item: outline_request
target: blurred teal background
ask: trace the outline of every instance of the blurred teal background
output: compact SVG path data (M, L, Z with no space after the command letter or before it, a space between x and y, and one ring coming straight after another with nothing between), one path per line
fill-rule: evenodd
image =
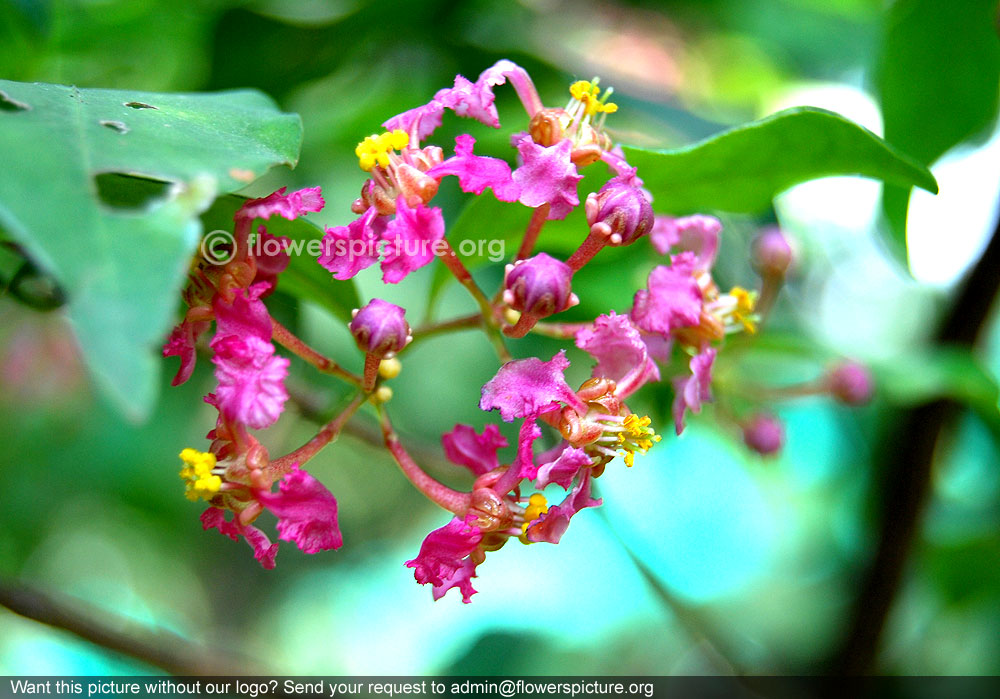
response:
M250 668L293 674L558 673L689 674L741 671L767 673L815 671L836 643L874 536L870 497L884 432L908 394L906 376L883 386L872 405L853 410L816 397L773 406L787 426L787 448L774 460L754 456L710 406L679 439L669 435L669 390L649 389L638 400L669 436L630 470L615 462L598 484L606 506L581 513L559 546L509 544L480 566L473 603L465 606L455 592L435 604L403 564L447 517L414 492L384 453L347 434L309 466L340 500L344 548L308 557L284 543L274 571L260 569L245 545L201 530L198 506L182 498L176 455L184 446L202 447L215 416L201 398L213 385L205 360L188 385L169 388L176 360L165 360L161 402L148 424L128 425L91 388L61 313L37 313L2 295L0 302L0 421L5 447L0 463L0 574L122 617L173 632L213 653L242 655ZM389 116L424 102L459 73L471 78L503 56L527 67L547 104L562 105L570 81L598 74L615 89L614 138L626 143L677 146L792 104L826 106L880 133L880 114L871 92L871 74L884 21L883 2L872 0L721 0L662 3L473 0L465 3L328 0L157 2L150 0L0 0L0 78L170 92L258 87L304 120L305 139L298 169L273 172L247 190L257 196L281 186L322 186L327 203L317 222L344 224L363 180L353 147ZM988 134L981 143L955 149L933 168L943 192L911 199L911 276L888 257L875 234L879 184L847 177L799 185L776 200L775 217L797 241L800 260L759 343L736 343L720 370L718 391L737 390L744 377L776 384L815 377L839 354L890 368L920 353L942 304L990 236L1000 185L1000 140ZM918 674L997 674L1000 670L1000 489L996 441L971 413L939 446L932 499L877 659L879 671ZM479 388L496 370L490 346L478 333L436 337L408 352L389 409L414 453L440 460L439 435L461 420L480 428L494 418L478 411ZM153 668L0 610L0 674L147 673ZM575 318L627 307L658 256L644 241L586 270ZM278 293L269 304L272 312L334 358L358 361L345 328L321 310ZM720 286L758 283L748 263L749 241L766 220L728 217L718 271ZM428 268L386 291L373 269L359 277L360 293L406 304L419 319L433 272ZM511 90L498 89L502 131L473 130L485 153L509 157L505 138L523 116ZM273 455L293 450L316 430L314 422L292 411L263 438ZM304 403L323 411L340 397L340 385L296 367L293 387ZM474 311L468 296L452 285L437 308L440 318ZM994 327L982 355L994 376L1000 368L1000 339ZM514 351L548 357L558 348L551 341L527 340ZM466 474L425 462L441 480L468 487ZM446 216L453 221L462 202L457 188L441 192ZM445 145L467 124L448 119L433 141ZM476 272L486 289L496 288L502 264ZM623 543L649 568L659 588L639 571ZM588 365L575 353L574 379L583 380Z

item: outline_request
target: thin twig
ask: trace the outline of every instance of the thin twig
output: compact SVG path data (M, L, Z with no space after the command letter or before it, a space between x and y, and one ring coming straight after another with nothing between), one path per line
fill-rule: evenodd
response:
M21 583L0 579L0 605L21 616L67 632L96 645L161 669L171 674L184 676L201 675L266 675L268 670L246 659L221 654L217 650L205 648L163 629L154 630L103 609L97 610L78 600L42 592Z

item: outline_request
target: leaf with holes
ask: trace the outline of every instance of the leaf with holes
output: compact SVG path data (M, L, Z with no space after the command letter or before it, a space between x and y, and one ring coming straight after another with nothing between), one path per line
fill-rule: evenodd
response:
M756 213L768 208L774 196L796 184L818 178L840 175L858 175L907 186L916 186L937 193L937 182L926 168L864 128L835 113L811 107L797 107L727 131L690 146L674 150L654 150L626 147L625 152L630 164L635 167L654 197L656 211L679 214L713 210Z
M209 94L161 94L0 81L0 146L5 166L0 172L0 224L34 261L57 280L68 298L68 311L89 367L100 385L130 418L138 419L148 414L156 395L160 365L153 354L169 326L188 264L201 232L197 215L209 205L216 193L238 190L277 164L295 165L301 140L301 121L297 115L281 113L266 95L248 90ZM146 196L108 173L134 175L175 184Z

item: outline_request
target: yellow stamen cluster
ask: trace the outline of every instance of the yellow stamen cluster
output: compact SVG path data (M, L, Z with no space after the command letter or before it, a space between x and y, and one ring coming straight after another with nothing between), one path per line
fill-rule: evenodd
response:
M618 433L617 438L627 467L632 467L634 463L634 456L636 451L645 454L657 442L661 441L661 436L656 434L650 426L652 420L647 416L640 417L635 414L630 414L624 418L623 424L624 430Z
M522 533L520 540L526 544L533 543L526 538L526 533L529 526L543 514L548 511L547 499L540 493L534 493L529 498L528 505L524 513L524 517L525 521L522 525Z
M735 309L732 314L733 319L742 325L745 331L751 334L755 334L756 330L755 317L753 313L756 301L756 294L745 289L737 286L730 291L730 295L736 300L737 304Z
M600 91L598 84L599 80L595 77L593 81L577 81L570 86L570 92L572 97L583 104L585 113L592 117L599 113L615 113L618 108L617 104L606 101L614 90L609 87L604 93L603 98L599 97Z
M185 448L179 456L185 465L180 471L180 477L186 481L185 495L189 500L194 501L200 498L209 500L220 490L222 483L221 478L213 473L216 463L216 456L208 452L201 452L191 448Z
M377 165L387 168L390 162L389 153L393 151L405 148L409 143L409 135L403 130L397 129L391 132L387 131L380 134L373 134L359 143L355 150L361 169L365 171L370 171Z

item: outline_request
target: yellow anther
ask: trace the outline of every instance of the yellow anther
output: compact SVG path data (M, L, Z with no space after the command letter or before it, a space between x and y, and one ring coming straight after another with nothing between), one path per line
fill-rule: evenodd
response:
M529 498L528 504L523 515L525 520L521 527L522 531L520 538L521 542L527 544L534 543L526 539L526 534L527 530L535 520L548 511L547 499L540 493L534 493Z
M185 448L179 455L185 466L181 469L179 474L182 479L186 481L185 490L185 496L192 501L202 498L209 501L222 487L222 479L212 472L217 462L215 455L209 452L203 452L190 448Z
M400 360L395 357L381 360L378 370L380 376L385 379L392 379L396 377L400 374L402 366Z
M374 168L376 164L383 167L388 167L390 163L389 152L396 150L400 150L409 144L409 137L407 133L398 129L391 132L386 131L380 134L374 134L366 138L356 146L355 153L358 158L361 169L368 171Z
M731 289L730 294L736 301L736 307L732 314L735 321L739 322L748 333L755 334L756 330L756 326L752 315L756 302L756 293L747 290L738 286Z
M635 414L630 414L624 418L622 425L624 430L617 434L618 445L627 467L632 467L634 463L634 455L636 451L645 454L657 442L662 438L650 427L651 419L647 416L639 416Z
M613 91L612 87L606 90L603 97L599 98L600 92L598 77L591 81L577 81L570 86L570 92L572 97L583 104L585 113L591 117L601 112L608 113L615 113L618 108L616 104L607 102Z

